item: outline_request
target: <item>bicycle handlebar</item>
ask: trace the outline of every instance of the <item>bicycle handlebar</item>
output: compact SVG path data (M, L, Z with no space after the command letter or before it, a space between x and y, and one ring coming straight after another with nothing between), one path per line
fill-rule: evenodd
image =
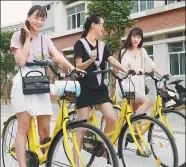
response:
M57 76L59 80L62 79L70 77L74 77L72 76L76 75L75 77L79 76L78 77L82 75L80 74L82 74L86 75L87 74L80 71L78 71L74 68L72 71L68 72L70 73L66 72L67 74L64 75L66 76L61 76L61 73L59 73L54 69L52 61L50 59L46 59L46 60L39 61L35 60L32 61L34 62L26 62L26 65L31 66L35 66L33 65L38 66L40 66L49 67L54 74L55 75Z
M123 77L122 78L116 75L114 72L113 68L110 67L110 68L104 70L100 70L92 71L92 74L97 75L97 74L110 73L117 79L121 81L127 78L128 78L129 75L136 75L135 71L133 70L129 70L128 73L127 72L125 76L123 73L119 73L123 75Z
M153 80L159 82L157 81L162 81L164 78L167 82L169 79L169 75L168 74L161 76L163 77L156 76L160 79L158 79L154 77L154 73L152 72L145 72L146 77L147 76L150 76Z

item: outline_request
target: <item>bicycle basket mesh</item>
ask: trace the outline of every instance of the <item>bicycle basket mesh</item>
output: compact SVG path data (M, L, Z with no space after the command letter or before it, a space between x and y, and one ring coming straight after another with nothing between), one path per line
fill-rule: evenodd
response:
M69 91L65 91L64 93L65 97L66 100L70 102L75 102L76 100L76 93L74 92Z
M161 89L159 89L160 96L164 98L167 98L168 97L168 93L167 90Z

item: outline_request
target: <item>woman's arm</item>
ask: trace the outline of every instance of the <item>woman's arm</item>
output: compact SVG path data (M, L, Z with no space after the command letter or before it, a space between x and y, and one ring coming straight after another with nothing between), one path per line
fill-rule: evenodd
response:
M127 72L127 70L116 60L113 56L109 56L108 58L108 62L113 66L119 70L123 72Z
M86 70L93 62L93 60L91 59L87 60L87 61L82 63L82 58L78 56L76 56L76 67L82 70Z
M71 70L75 68L61 53L55 48L53 48L50 52L51 56L53 57L53 60L57 62L62 64L62 66L66 68L70 68Z
M152 71L156 73L158 75L162 77L163 76L160 71L157 67L153 68L152 67Z
M25 42L22 49L15 49L14 56L15 54L16 61L19 65L20 66L24 66L27 60L29 53L30 38L29 36L28 38L26 38Z
M22 48L21 47L21 46L18 47L20 48L15 49L15 47L13 51L14 51L16 61L19 65L20 66L24 66L26 62L29 55L29 49L31 38L31 34L26 25L22 23L21 26L21 27L25 32L25 36L26 36L24 44ZM16 33L14 37L13 37L15 41L13 42L15 44L14 42L16 42L17 45L20 45L20 41L18 38L18 35L16 38Z

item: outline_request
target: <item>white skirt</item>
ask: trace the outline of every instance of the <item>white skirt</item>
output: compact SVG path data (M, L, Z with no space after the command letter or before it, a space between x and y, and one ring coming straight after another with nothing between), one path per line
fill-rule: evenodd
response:
M13 85L11 91L11 102L12 108L14 113L25 112L25 111L29 113L31 116L46 115L52 115L52 106L49 93L40 94L26 95L23 94L22 83L22 78L20 72L20 70L15 76L13 79ZM21 71L22 71L22 75L25 76L26 73L33 70L37 70L43 72L44 74L44 69L42 68L36 68L32 69L27 67L23 67ZM32 75L29 74L29 76L37 75L39 74L40 75L39 73L34 73L33 71Z
M145 96L145 92L144 77L142 76L131 76L132 83L128 78L122 81L122 86L124 90L124 91L128 92L132 91L130 92L135 92L135 99L138 98L143 97L147 98L146 94ZM116 92L117 96L116 97L116 101L122 101L122 95L118 81L116 81Z

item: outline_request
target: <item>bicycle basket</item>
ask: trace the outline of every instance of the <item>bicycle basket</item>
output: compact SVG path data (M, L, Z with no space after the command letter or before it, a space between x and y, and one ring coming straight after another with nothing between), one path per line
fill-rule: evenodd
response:
M71 91L64 91L64 96L67 101L72 102L76 102L76 93Z
M168 97L168 93L167 90L161 89L159 89L160 96L163 98L167 98Z
M134 100L135 98L135 92L125 92L126 98L130 100Z

